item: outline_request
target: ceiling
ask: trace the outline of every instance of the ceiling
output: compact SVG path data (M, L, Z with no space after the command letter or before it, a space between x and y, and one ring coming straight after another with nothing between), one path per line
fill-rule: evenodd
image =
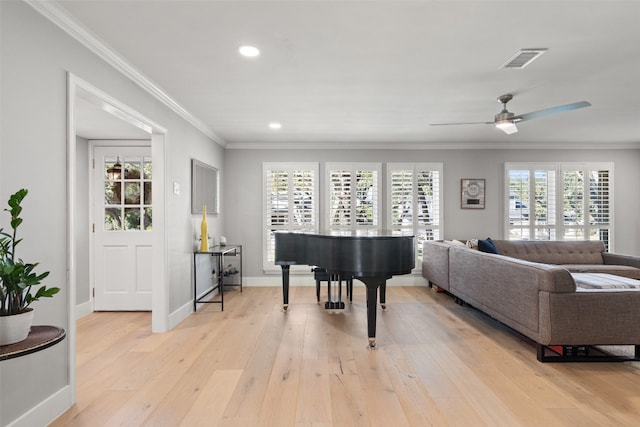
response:
M290 1L92 1L57 1L76 20L169 95L179 105L204 124L216 141L227 147L378 147L464 146L565 147L574 144L597 147L640 146L640 24L640 2L606 1ZM495 98L508 92L515 96L507 108L516 115L583 100L591 102L591 107L519 123L519 132L508 136L491 125L429 126L430 123L491 121L502 108ZM523 70L512 70L499 68L521 48L548 48L547 52ZM252 44L261 50L261 56L249 60L237 54L239 45ZM267 125L274 120L283 126L275 131Z

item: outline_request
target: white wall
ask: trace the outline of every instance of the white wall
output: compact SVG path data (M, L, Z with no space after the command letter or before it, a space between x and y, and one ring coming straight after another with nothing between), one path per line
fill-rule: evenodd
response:
M35 324L57 325L69 330L68 284L67 275L67 147L66 84L67 72L71 72L167 129L165 147L167 248L169 292L169 310L173 312L187 305L191 299L191 262L194 217L190 215L190 159L195 157L221 170L224 176L224 150L195 128L70 37L23 2L1 1L0 6L0 108L2 113L0 127L0 202L4 208L9 195L23 187L30 189L24 204L24 222L21 233L24 240L19 249L19 255L29 261L39 261L42 271L51 271L45 284L61 286L62 290L55 298L44 300L36 304ZM23 357L0 362L0 425L4 426L16 420L24 424L36 407L54 396L56 401L68 399L70 349L67 340L48 349ZM209 218L209 226L213 234L220 235L223 213ZM182 190L180 195L173 195L172 182L178 182ZM7 218L2 211L2 226L7 227Z
M610 161L615 163L615 252L640 256L640 243L636 237L640 230L640 201L636 183L640 181L640 150L426 150L256 150L234 149L227 150L225 163L226 195L223 204L228 213L224 226L228 241L244 245L245 276L250 278L263 277L262 264L262 163L280 161L320 161L320 195L324 190L324 164L328 162L383 162L383 174L387 162L442 162L444 166L444 238L503 238L503 178L505 162L546 161L553 162ZM462 178L486 178L486 208L482 210L460 210L460 182ZM279 278L273 278L273 284L277 286ZM321 217L321 229L325 225Z
M76 306L83 304L89 305L90 297L90 270L89 266L90 240L89 229L90 231L89 218L89 179L88 156L89 140L77 136L76 141L76 169L77 209L74 226L75 231L76 255Z

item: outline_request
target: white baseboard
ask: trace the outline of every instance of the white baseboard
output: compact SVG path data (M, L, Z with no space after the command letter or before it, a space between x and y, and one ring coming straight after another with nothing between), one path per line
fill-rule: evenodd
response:
M173 312L169 316L169 326L168 330L171 330L181 322L187 318L193 311L193 299L187 303Z
M80 318L92 313L93 311L91 301L87 301L87 302L75 305L75 316L76 320L80 319Z
M45 426L51 423L71 407L73 403L71 400L71 386L65 386L57 392L52 395L6 426L9 427L22 427Z

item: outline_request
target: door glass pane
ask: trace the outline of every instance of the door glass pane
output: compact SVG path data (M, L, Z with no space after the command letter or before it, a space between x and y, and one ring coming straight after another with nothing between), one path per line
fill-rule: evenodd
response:
M141 159L138 157L126 157L124 164L125 172L124 170L125 179L140 179L141 175L142 166L141 165Z
M144 213L143 224L144 230L151 230L152 228L152 208L150 207L145 207L144 209Z
M122 230L122 215L121 208L117 207L105 207L104 224L104 229L110 231L117 231Z
M143 177L145 180L150 179L148 180L152 179L152 166L151 157L144 157L143 162L144 160L143 171Z
M140 186L140 182L125 182L125 205L139 205L141 201Z
M121 202L121 183L112 181L105 181L105 202L104 200L105 205L119 205Z
M106 157L104 164L104 178L111 180L120 180L122 177L122 165L119 157Z
M144 195L143 204L147 205L151 205L152 203L152 182L144 182Z
M125 226L125 230L141 230L140 221L141 221L140 214L140 208L124 208L125 214L124 213Z

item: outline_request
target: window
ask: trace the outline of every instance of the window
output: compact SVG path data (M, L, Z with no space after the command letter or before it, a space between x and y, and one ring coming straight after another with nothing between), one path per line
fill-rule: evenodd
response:
M613 163L563 163L535 164L507 163L505 167L506 177L506 225L508 238L514 240L524 239L541 240L602 240L607 248L611 250L611 230L613 182Z
M328 206L327 211L327 220L328 228L334 230L380 229L379 212L380 206L378 197L380 187L381 165L377 163L329 163L326 165L327 193Z
M145 156L132 156L112 157L106 156L104 160L104 211L103 230L108 231L152 231L152 164L151 157Z
M442 224L442 206L441 202L442 186L442 164L433 164L425 163L419 164L389 163L387 167L387 207L389 228L394 231L411 231L416 237L416 267L421 266L422 258L422 248L424 240L435 240L440 239Z
M263 270L275 270L280 268L274 265L275 258L275 243L274 232L278 230L318 232L318 219L317 185L318 163L264 163L263 168L264 245L263 256Z

